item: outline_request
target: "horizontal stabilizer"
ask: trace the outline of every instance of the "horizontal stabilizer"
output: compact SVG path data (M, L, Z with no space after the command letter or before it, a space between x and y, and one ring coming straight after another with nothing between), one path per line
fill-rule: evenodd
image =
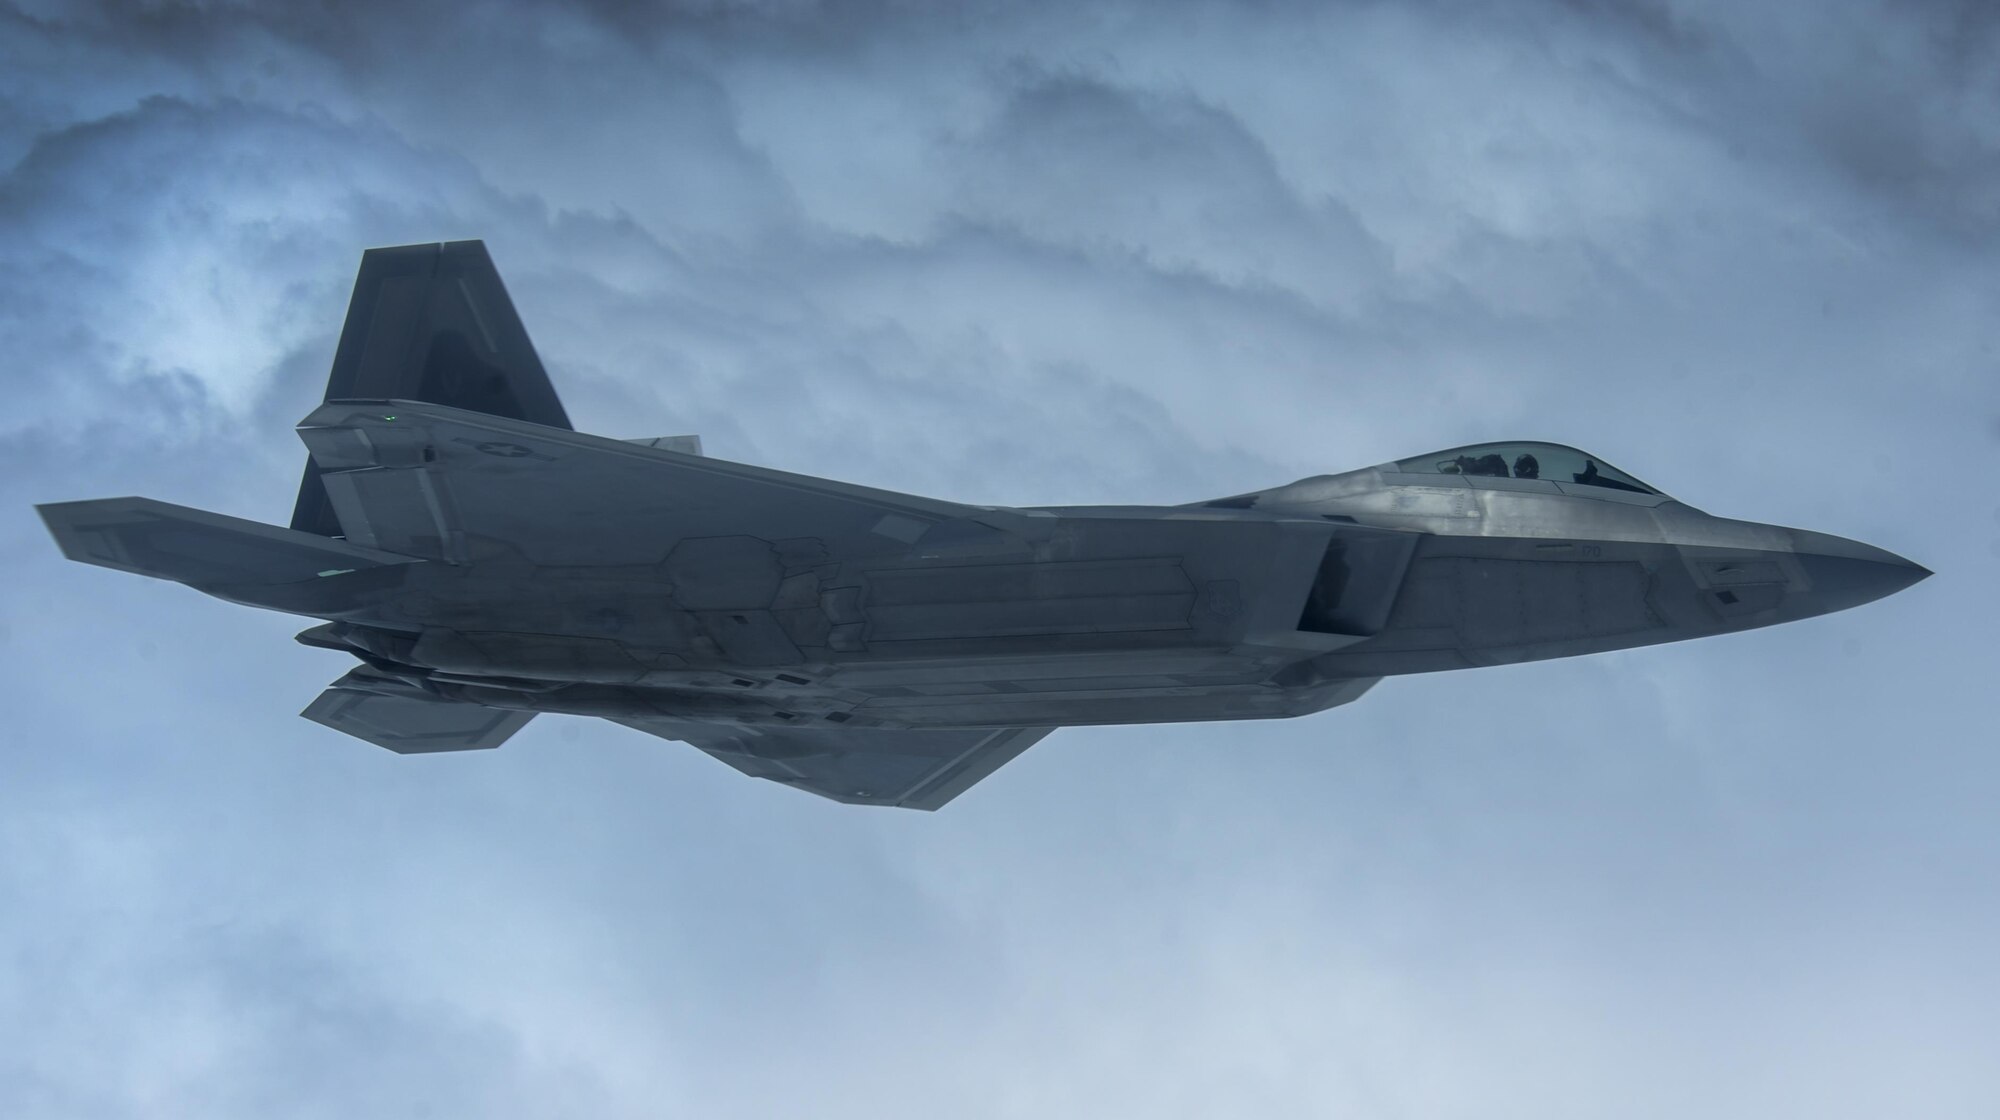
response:
M503 710L445 700L389 695L334 685L320 694L301 714L315 722L401 754L478 750L498 747L529 722L535 713Z
M371 249L363 255L324 399L401 399L427 402L566 430L572 426L482 241L461 241ZM291 523L293 528L328 536L345 535L320 483L318 468L309 460Z
M126 497L41 505L38 510L65 555L73 560L205 588L293 583L359 570L413 562L412 558L307 533L143 498Z

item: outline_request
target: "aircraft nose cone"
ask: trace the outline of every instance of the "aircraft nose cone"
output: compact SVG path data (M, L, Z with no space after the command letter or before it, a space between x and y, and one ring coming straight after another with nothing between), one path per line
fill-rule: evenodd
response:
M1819 614L1846 609L1893 594L1933 574L1930 570L1892 552L1846 538L1801 530L1793 530L1797 558L1807 577L1808 587L1798 594L1808 614Z

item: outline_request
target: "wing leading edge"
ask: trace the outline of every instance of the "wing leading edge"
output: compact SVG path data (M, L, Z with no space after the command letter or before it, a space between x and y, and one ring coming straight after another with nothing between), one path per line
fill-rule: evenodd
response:
M645 720L620 719L615 722L658 737L686 742L744 773L846 803L937 810L1053 731L1050 727L944 730L775 728L711 725L665 719Z

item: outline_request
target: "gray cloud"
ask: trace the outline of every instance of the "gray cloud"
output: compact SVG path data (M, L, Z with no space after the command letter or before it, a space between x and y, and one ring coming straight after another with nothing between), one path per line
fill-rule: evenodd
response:
M10 405L0 435L0 640L11 720L0 763L0 1114L13 1115L1279 1115L1982 1115L1993 1108L1997 840L1987 714L1993 525L1980 490L2000 403L1993 24L1980 5L1831 4L1810 19L1726 4L604 4L562 13L501 3L458 6L0 5L0 333ZM1186 501L1500 434L1578 442L1713 512L1820 527L1907 551L1941 575L1863 612L1713 642L1385 684L1355 707L1293 724L1074 730L1049 740L937 817L861 814L747 781L695 753L580 721L546 719L489 759L378 758L291 715L344 666L286 641L295 624L58 560L30 503L133 492L275 522L288 510L302 451L287 429L317 398L361 247L484 236L581 427L620 436L702 431L715 454L980 502Z

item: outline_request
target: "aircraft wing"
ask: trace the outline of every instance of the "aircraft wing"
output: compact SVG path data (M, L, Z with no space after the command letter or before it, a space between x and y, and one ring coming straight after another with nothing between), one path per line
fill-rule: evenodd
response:
M1051 727L950 730L772 728L706 724L666 719L617 719L619 723L659 737L687 742L742 772L846 803L936 810L1053 731Z
M937 522L987 513L974 507L720 460L441 405L406 401L330 401L301 421L300 432L347 541L404 555L462 563L482 558L513 557L541 565L657 564L681 541L703 538L759 538L805 558L831 550L849 556L906 548Z
M434 698L380 679L365 668L355 670L330 686L300 714L326 726L401 754L441 752L496 748L527 724L536 713L504 710Z

